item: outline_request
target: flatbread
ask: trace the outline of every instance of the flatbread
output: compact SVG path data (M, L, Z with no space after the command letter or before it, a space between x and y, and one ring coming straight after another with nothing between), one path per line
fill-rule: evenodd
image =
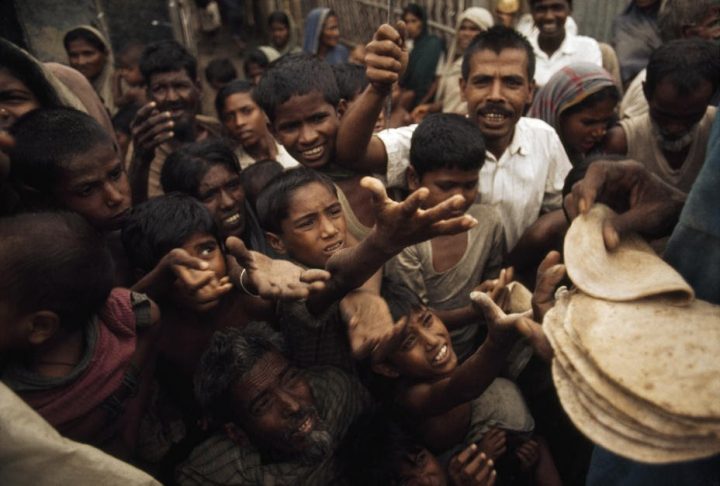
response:
M637 461L651 463L667 463L693 460L714 455L720 451L720 445L701 449L686 448L682 443L676 443L670 448L659 447L651 444L646 439L640 440L620 434L616 430L603 424L592 409L586 408L586 404L578 399L575 384L555 359L552 365L552 375L559 397L564 409L578 429L594 442L617 454Z
M597 298L614 301L630 301L649 296L664 294L674 297L678 303L689 302L694 296L694 292L677 271L657 256L649 245L637 234L623 234L618 248L611 252L606 249L602 233L603 221L615 213L605 205L596 204L589 212L576 218L568 229L564 243L564 259L568 275L575 285L587 294Z
M602 375L632 396L676 416L713 422L720 419L720 318L720 307L697 299L686 307L675 307L665 299L659 298L627 303L601 301L577 292L570 300L566 316L588 358Z

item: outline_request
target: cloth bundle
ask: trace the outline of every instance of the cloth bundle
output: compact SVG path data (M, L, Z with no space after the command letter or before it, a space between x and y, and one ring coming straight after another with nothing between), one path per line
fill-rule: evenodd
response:
M603 221L612 216L612 210L597 204L588 214L578 217L569 229L565 241L565 262L568 274L577 288L558 291L556 304L545 316L543 327L555 353L552 365L553 378L563 407L577 427L594 442L618 454L640 462L665 463L702 458L720 453L720 307L694 298L694 292L678 273L661 260L638 235L624 236L618 249L610 253L605 249L602 233Z

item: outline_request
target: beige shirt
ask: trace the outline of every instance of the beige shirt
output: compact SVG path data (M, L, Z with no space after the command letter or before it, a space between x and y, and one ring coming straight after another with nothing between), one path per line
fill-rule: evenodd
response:
M480 202L494 206L498 210L505 229L505 235L508 252L512 249L526 229L543 213L561 208L564 181L571 168L570 162L559 138L554 129L541 120L522 117L516 125L511 143L499 159L488 151L479 174L479 186ZM409 153L412 134L417 125L380 131L377 135L385 146L387 157L387 187L404 187L406 170L409 164Z
M434 265L431 239L408 247L388 262L385 268L387 275L398 279L414 291L429 307L444 310L458 309L471 303L469 295L477 285L490 278L496 278L501 269L505 245L503 227L498 212L490 205L474 203L467 212L477 220L478 224L467 232L468 242L464 255L453 267L443 272L436 271ZM480 318L477 322L451 331L452 344L457 356L462 359L470 355L473 350L480 323Z
M678 169L674 169L667 161L655 139L649 114L622 120L620 124L625 132L628 147L627 156L644 164L648 170L656 174L663 180L684 193L688 193L704 164L709 136L716 112L716 108L711 106L707 110L705 115L693 129L693 141L690 146L686 159Z
M0 382L0 460L0 485L98 485L108 486L161 485L147 474L88 445L82 444L63 437L41 417L5 385Z

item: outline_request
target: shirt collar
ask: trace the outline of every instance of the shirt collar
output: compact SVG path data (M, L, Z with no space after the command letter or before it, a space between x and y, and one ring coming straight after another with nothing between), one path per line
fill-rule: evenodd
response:
M510 158L516 155L520 155L524 156L528 154L529 141L526 132L521 125L523 118L522 116L518 121L514 128L514 132L513 137L509 145L503 153L501 159L507 154ZM499 162L499 160L490 152L486 150L486 157L492 161Z

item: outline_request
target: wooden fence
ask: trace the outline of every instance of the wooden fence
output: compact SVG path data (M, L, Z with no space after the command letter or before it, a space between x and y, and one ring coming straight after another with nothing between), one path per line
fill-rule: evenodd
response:
M264 0L262 9L265 14L273 10L284 10L291 13L297 26L302 26L304 18L311 9L320 6L330 7L338 13L343 41L349 44L367 43L378 26L387 21L388 0ZM608 43L611 39L611 26L613 18L624 9L630 0L573 0L574 9L573 16L577 23L581 34L591 36ZM479 6L493 11L497 0L414 0L419 4L426 8L430 20L429 25L431 32L445 39L447 45L451 44L457 17L466 7ZM403 7L412 0L395 0L394 18L398 19ZM302 29L299 27L298 38L302 38ZM527 5L523 5L523 10L528 11Z

